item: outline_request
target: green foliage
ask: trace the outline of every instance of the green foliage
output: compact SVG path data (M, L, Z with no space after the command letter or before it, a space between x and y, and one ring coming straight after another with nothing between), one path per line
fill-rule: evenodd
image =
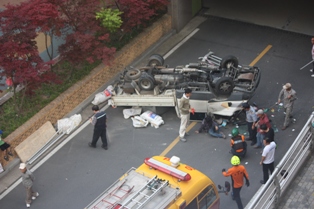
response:
M117 9L105 8L107 9L102 8L101 11L97 12L96 13L96 18L97 20L100 19L102 26L103 26L109 30L110 32L114 32L119 28L120 28L123 22L121 19L121 17L120 15L124 12L121 12Z
M100 64L100 62L90 64L87 62L81 64L79 68L72 69L72 65L68 62L61 62L55 66L54 65L55 70L62 81L62 84L57 84L53 83L49 84L44 84L36 91L34 95L25 98L25 102L23 106L20 114L17 113L13 99L9 100L2 105L0 111L0 130L3 130L3 139L23 124L33 116L40 110L47 105L56 98L67 89L90 73L90 71ZM22 93L16 93L17 105L22 97ZM71 74L71 76L68 75Z

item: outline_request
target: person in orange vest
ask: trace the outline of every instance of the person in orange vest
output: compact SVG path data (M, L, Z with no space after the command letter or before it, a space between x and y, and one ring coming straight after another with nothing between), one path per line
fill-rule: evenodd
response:
M231 154L235 155L241 158L245 157L247 150L247 142L246 144L244 135L239 134L239 132L237 128L234 128L231 133L232 135L230 143L231 147Z
M249 176L247 172L245 167L242 165L240 165L240 158L237 156L233 156L231 159L231 163L233 166L226 171L226 169L222 169L222 175L226 177L231 176L232 186L232 196L235 201L236 201L238 208L239 209L243 209L243 205L240 196L240 192L244 182L243 179L244 178L245 178L247 187L250 185L249 180Z

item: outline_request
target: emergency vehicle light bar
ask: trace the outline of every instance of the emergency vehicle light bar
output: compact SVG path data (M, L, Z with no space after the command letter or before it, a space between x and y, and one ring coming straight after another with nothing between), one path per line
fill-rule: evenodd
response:
M189 181L191 178L190 174L177 169L170 166L154 159L152 158L146 158L144 161L145 164L160 171L170 175L179 179L182 181Z

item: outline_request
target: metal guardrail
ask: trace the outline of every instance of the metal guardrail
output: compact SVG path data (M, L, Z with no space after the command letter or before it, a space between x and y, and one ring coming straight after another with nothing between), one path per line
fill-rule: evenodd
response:
M64 133L65 132L61 133L60 133L59 131L55 133L47 142L47 143L43 146L31 157L30 158L27 162L27 164L31 164L33 163L41 156L50 148L61 138L66 134Z
M286 191L301 167L311 153L312 149L314 148L313 143L314 137L314 127L311 125L314 121L314 113L313 111L305 125L285 155L276 167L273 173L268 180L257 192L246 206L245 209L267 209L278 208L282 194Z

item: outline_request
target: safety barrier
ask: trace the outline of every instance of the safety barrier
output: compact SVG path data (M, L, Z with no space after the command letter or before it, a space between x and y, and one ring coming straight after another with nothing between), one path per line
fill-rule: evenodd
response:
M290 184L293 180L295 176L298 172L300 168L307 159L311 153L313 149L314 131L314 113L313 111L305 125L297 137L292 145L283 158L275 168L273 173L268 180L257 192L246 206L245 209L262 209L278 208L282 194L288 189Z

